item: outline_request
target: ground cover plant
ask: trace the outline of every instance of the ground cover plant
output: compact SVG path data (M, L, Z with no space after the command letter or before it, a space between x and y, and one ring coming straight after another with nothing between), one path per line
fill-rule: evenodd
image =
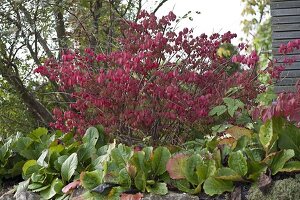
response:
M284 66L278 65L276 60L272 61L264 72L257 67L259 59L255 51L245 55L240 52L247 47L244 43L235 48L230 42L236 35L231 33L193 36L192 30L184 29L178 33L174 31L173 26L177 18L172 12L158 20L155 15L142 11L137 22L123 21L125 37L121 37L115 50L109 53L98 53L94 49L78 50L63 50L61 59L50 58L35 71L57 83L61 92L73 97L68 108L55 108L53 112L56 121L48 128L39 128L26 135L18 134L0 141L0 180L5 181L11 178L21 176L23 180L16 189L15 197L25 190L30 190L39 194L42 199L68 199L76 188L83 188L84 192L80 197L84 199L141 199L145 193L164 195L171 191L183 192L195 195L203 193L212 196L232 192L241 184L256 183L262 191L270 186L274 174L300 172L300 147L299 110L300 106L299 87L296 93L280 94L273 103L260 102L257 96L265 94L267 86L261 83L258 76L266 76L266 83L278 77ZM280 52L285 54L300 48L300 39L281 46ZM294 59L283 59L286 65L292 63Z
M300 141L300 129L283 118L272 118L261 125L258 132L243 127L233 126L225 131L231 136L226 138L218 136L191 141L179 146L158 147L154 148L150 146L140 147L130 147L122 144L106 143L103 128L90 127L80 140L74 141L72 133L64 134L58 131L49 134L46 128L40 128L25 136L20 136L12 141L1 146L1 164L5 170L1 173L3 178L13 177L22 174L24 181L19 184L16 195L26 189L39 193L42 199L67 199L72 191L78 187L82 187L87 191L81 195L83 199L118 199L122 196L135 195L142 197L145 192L163 195L167 194L169 190L185 192L195 195L201 193L205 193L211 196L233 191L238 183L259 182L263 179L271 180L271 176L279 173L300 171L299 151ZM9 162L12 154L23 158L21 170L6 170L11 166L5 164ZM14 150L4 151L9 143L14 146ZM259 187L263 188L269 186L260 183Z

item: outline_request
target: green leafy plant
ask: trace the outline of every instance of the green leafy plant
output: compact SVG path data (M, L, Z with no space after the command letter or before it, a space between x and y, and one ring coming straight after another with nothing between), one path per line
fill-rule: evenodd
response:
M98 157L97 152L97 148L102 146L103 141L98 141L103 138L103 133L100 128L90 127L80 141L82 142L75 141L72 133L63 134L60 132L48 133L47 129L41 128L37 129L25 137L20 138L15 144L17 150L21 150L22 147L24 151L19 153L29 160L22 166L22 175L25 180L29 180L28 188L34 192L39 192L39 193L43 199L62 199L67 197L69 195L62 192L63 187L69 183L79 178L80 172L88 168L93 169L97 166L91 164L93 159ZM39 155L37 153L38 149L40 151ZM38 156L32 156L37 154Z
M14 149L14 145L16 142L21 136L21 134L16 134L15 136L11 136L6 139L2 141L0 141L0 184L3 179L6 179L15 177L21 174L21 169L24 163L25 163L25 159L21 156L20 155L15 153Z
M263 174L275 175L280 172L290 173L300 171L299 150L300 132L298 127L281 118L273 118L264 123L257 129L250 129L240 126L231 126L223 131L223 135L214 135L188 142L179 147L165 147L161 146L154 148L150 146L144 147L130 147L123 144L107 143L101 127L90 127L83 136L75 141L72 133L63 134L58 131L50 133L44 128L37 129L26 136L18 135L8 138L0 144L0 159L2 166L7 167L16 155L21 163L22 175L25 181L19 186L40 194L42 199L68 199L71 192L77 187L82 186L85 191L81 198L88 199L117 199L130 193L151 193L161 195L167 194L170 188L176 188L181 191L192 194L197 194L203 191L210 196L223 194L225 192L233 192L236 182L256 182Z
M168 194L167 184L163 181L169 178L166 169L166 165L171 155L170 151L165 147L158 147L153 151L153 147L146 147L140 151L135 151L131 148L121 144L117 146L110 149L107 153L107 157L104 159L102 164L103 168L101 170L82 172L81 178L82 184L88 191L85 195L85 197L92 198L94 197L103 198L108 195L110 199L114 198L118 199L122 192L128 191L136 189L141 192L147 192L162 195ZM106 157L103 154L101 158Z

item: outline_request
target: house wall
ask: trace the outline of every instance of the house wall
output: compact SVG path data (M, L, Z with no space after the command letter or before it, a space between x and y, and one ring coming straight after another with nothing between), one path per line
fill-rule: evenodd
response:
M278 50L281 43L286 43L291 40L300 39L300 0L271 0L271 12L272 20L271 18L272 30L272 51L274 58L280 59L283 55L279 55ZM289 56L297 56L296 62L290 66L286 67L285 71L283 71L281 75L281 79L276 83L275 90L276 92L291 91L295 91L294 85L300 78L300 50L288 55Z

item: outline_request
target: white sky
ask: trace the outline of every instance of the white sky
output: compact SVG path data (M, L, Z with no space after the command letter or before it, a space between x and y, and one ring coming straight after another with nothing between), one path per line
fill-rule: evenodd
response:
M178 16L182 16L188 12L188 11L192 11L193 21L186 20L180 23L180 27L185 28L183 27L194 28L195 35L205 33L209 35L214 32L223 33L229 31L233 32L238 34L238 38L244 37L241 27L242 27L240 23L242 20L241 14L243 6L242 5L241 0L168 0L161 8L157 13L158 16L165 15L172 10ZM148 5L155 4L156 0L148 0ZM194 12L198 11L202 12L199 15Z

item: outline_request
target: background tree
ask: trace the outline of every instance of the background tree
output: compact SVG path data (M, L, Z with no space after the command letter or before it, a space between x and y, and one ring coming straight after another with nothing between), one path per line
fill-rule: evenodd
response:
M109 52L115 47L113 39L117 36L122 34L119 30L119 19L124 18L132 20L136 20L137 13L142 9L143 1L139 0L39 0L1 0L0 17L0 95L1 93L0 102L1 109L0 120L0 134L10 134L19 131L27 132L28 130L38 126L46 126L54 119L51 112L53 107L67 107L69 102L72 102L72 98L65 93L59 92L57 84L36 76L33 71L37 66L41 65L46 58L53 57L60 58L61 52L68 48L74 48L83 49L87 47L93 48L97 51ZM157 2L157 6L154 11L160 8L167 0L162 0Z
M244 16L244 20L242 22L243 30L247 38L245 43L250 44L250 50L255 49L258 53L260 59L258 71L266 71L268 67L268 62L272 56L271 52L272 38L271 24L270 5L270 0L242 0L243 5L244 3L244 8L242 12L242 16ZM261 83L267 88L266 92L259 94L256 101L263 105L268 105L276 98L276 94L274 92L274 85L270 74L266 73L258 73L258 78Z
M247 43L252 44L252 48L254 48L259 54L262 59L262 64L266 65L267 58L270 58L269 50L271 50L271 35L270 4L270 0L242 0L244 7L241 15L245 18L242 20L243 30L246 35L247 39Z

